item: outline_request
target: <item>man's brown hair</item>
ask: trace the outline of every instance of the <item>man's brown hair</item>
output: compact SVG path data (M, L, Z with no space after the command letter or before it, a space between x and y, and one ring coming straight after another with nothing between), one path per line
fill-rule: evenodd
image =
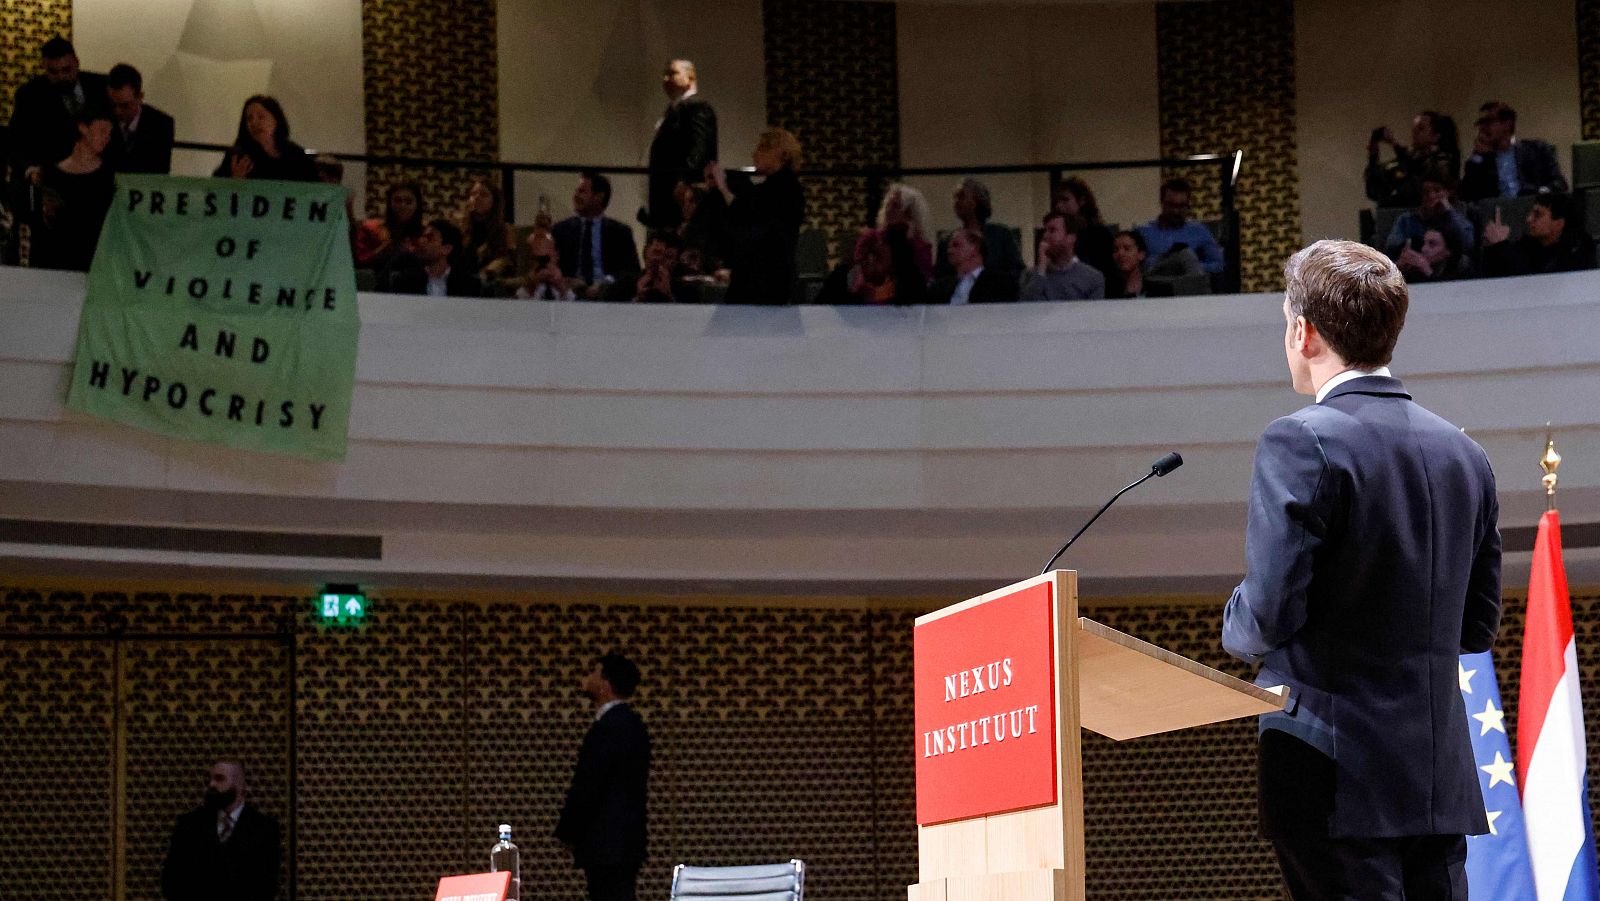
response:
M1409 302L1406 282L1394 263L1382 253L1365 245L1349 241L1321 240L1293 254L1285 265L1286 295L1290 316L1305 316L1346 364L1359 369L1371 369L1388 364L1405 320Z

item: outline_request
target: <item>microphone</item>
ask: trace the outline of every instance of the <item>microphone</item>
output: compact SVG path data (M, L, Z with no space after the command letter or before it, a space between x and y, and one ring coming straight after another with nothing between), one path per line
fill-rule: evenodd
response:
M1121 496L1152 477L1163 477L1180 467L1183 463L1181 455L1176 452L1169 452L1152 464L1150 471L1117 492L1058 550L1054 553L1038 574L1042 575L1050 571L1051 567L1094 522Z

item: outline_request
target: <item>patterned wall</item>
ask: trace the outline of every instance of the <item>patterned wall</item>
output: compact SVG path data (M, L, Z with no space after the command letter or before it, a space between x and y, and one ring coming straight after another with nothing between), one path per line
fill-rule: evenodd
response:
M362 4L367 154L469 160L498 159L499 136L496 14L494 0L367 0ZM466 174L459 170L415 170L376 165L367 172L368 215L381 215L386 186L397 180L418 180L424 185L430 217L457 215L465 194Z
M70 0L0 0L0 34L5 36L0 43L0 122L8 122L11 115L15 91L25 82L41 72L38 52L44 41L58 34L71 39L72 7Z
M1159 3L1156 7L1161 149L1164 157L1242 148L1245 155L1237 192L1241 224L1241 281L1244 292L1282 290L1281 267L1286 257L1299 247L1300 225L1295 119L1294 5L1286 0L1221 0L1211 3ZM1220 214L1217 173L1188 168L1182 173L1195 184L1194 207L1197 218L1214 218Z
M804 148L806 168L896 166L899 162L899 131L896 10L893 3L823 0L763 0L768 121L795 132ZM868 225L867 180L854 178L805 179L809 226L835 234Z
M511 821L523 850L524 881L544 897L578 900L583 883L549 835L590 712L576 685L585 665L601 649L619 648L641 660L647 676L637 703L655 737L650 858L640 881L644 896L664 897L674 863L731 864L801 857L808 862L808 894L831 901L898 901L916 876L911 709L911 611L896 608L373 598L369 624L354 630L313 624L309 598L238 594L81 592L0 587L0 632L93 634L108 615L124 621L129 635L168 633L161 641L0 640L0 839L0 897L77 898L77 887L32 893L43 875L77 867L92 895L110 898L114 873L123 872L127 899L157 899L156 876L172 818L199 799L202 773L215 758L237 754L254 767L259 802L281 820L287 817L287 656L277 640L219 640L217 636L270 632L292 618L298 645L299 886L302 899L426 898L438 874L482 869L496 822ZM1276 864L1255 831L1254 723L1241 721L1123 743L1084 735L1089 897L1099 899L1233 899L1277 896ZM1087 606L1085 615L1241 676L1218 648L1218 606ZM1585 683L1600 684L1600 593L1573 598ZM1511 650L1521 646L1523 603L1510 600L1497 655L1508 725L1514 724L1517 695ZM1600 767L1600 691L1584 695L1592 767ZM121 833L126 865L113 862Z
M1579 59L1580 109L1582 121L1582 139L1587 140L1600 140L1600 0L1576 0L1576 22Z

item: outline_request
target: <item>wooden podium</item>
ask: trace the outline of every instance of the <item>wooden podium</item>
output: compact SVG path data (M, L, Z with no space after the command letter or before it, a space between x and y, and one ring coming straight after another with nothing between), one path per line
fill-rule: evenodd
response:
M1057 570L919 617L915 640L919 883L908 887L908 901L1083 901L1085 889L1080 727L1119 741L1282 709L1286 698L1077 615L1076 572Z

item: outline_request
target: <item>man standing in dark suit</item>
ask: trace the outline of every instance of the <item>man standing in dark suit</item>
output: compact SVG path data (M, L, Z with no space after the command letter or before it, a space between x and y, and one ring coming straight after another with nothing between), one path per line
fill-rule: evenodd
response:
M1545 141L1519 138L1516 134L1517 114L1513 108L1503 102L1491 101L1482 105L1477 123L1478 131L1473 153L1465 163L1458 192L1461 199L1468 202L1497 197L1511 197L1549 192L1566 192L1567 183L1561 171L1555 148Z
M114 172L165 174L170 172L176 124L170 115L144 102L141 73L131 65L120 63L112 67L107 77L108 95L116 123L105 156Z
M705 165L718 158L717 120L713 107L698 96L697 74L693 62L685 59L675 59L668 62L663 73L663 88L669 99L669 104L657 128L649 150L648 209L641 212L641 220L648 226L658 229L676 228L681 222L681 209L673 193L679 184L700 182Z
M1459 653L1489 650L1500 620L1500 545L1494 477L1484 451L1456 427L1415 403L1386 367L1408 311L1407 287L1395 265L1379 251L1349 241L1320 241L1292 256L1286 265L1285 352L1296 392L1316 395L1316 403L1270 423L1257 447L1246 538L1247 575L1225 606L1222 645L1237 658L1262 664L1256 684L1290 688L1286 710L1261 717L1260 794L1262 832L1273 844L1293 899L1465 899L1465 835L1489 831L1458 687Z
M580 685L598 710L579 750L575 771L554 834L572 852L575 864L585 872L590 901L635 901L637 875L646 855L647 832L646 807L652 741L641 718L629 703L640 680L639 668L627 658L613 653L601 657Z
M167 901L213 901L224 898L234 901L272 901L277 895L282 854L281 833L277 820L248 802L244 767L233 761L221 761L211 768L204 804L177 819L161 874L162 892Z
M106 76L81 70L72 43L58 35L45 42L40 51L43 74L36 76L17 89L8 130L13 165L19 174L61 161L70 154L77 140L79 118L88 108L107 109Z
M605 216L611 197L612 188L609 179L596 171L581 173L573 197L574 215L555 224L552 229L563 274L575 283L573 287L579 297L600 300L624 300L632 297L633 281L641 271L639 255L632 229L619 221Z

